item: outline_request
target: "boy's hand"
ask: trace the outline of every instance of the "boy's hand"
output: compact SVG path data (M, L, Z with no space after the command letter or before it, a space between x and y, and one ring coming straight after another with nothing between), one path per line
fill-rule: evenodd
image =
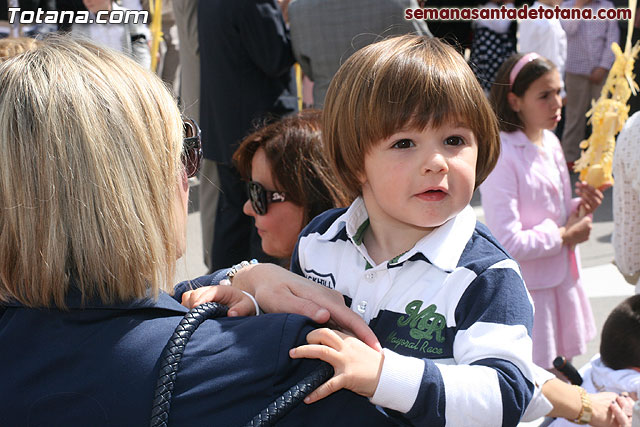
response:
M182 297L182 305L190 309L208 302L216 302L229 307L228 313L228 317L246 316L256 315L255 306L251 298L238 289L228 286L217 285L219 286L206 286L185 292Z
M317 323L330 323L341 329L352 333L365 343L378 351L382 349L376 336L362 318L345 305L344 299L341 293L318 284L276 265L260 263L243 268L236 273L232 282L233 286L248 292L255 296L262 310L269 313L294 313L307 316Z
M315 390L304 399L305 403L309 404L319 400L343 388L347 389L366 397L372 397L378 385L384 357L383 353L377 351L368 346L358 339L344 333L326 328L314 330L307 335L308 345L301 346L290 350L290 358L309 358L322 360L332 365L334 369L334 376Z
M605 187L601 189L597 189L591 186L585 181L578 181L575 186L575 190L577 195L581 197L580 207L584 209L584 214L589 214L595 211L601 204L603 200L603 194L601 190L607 189L610 185Z

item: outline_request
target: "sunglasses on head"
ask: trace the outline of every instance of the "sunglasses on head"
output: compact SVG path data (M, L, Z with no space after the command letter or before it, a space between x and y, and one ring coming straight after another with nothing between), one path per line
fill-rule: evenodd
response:
M202 158L201 130L195 121L188 118L184 118L183 121L184 135L183 142L182 161L188 178L194 177L199 169Z
M272 203L285 201L285 193L266 190L260 183L253 181L247 183L247 193L253 209L257 215L265 215L269 204Z

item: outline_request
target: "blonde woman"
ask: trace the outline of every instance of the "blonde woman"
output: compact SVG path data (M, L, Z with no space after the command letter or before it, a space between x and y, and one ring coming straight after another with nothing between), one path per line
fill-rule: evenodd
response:
M166 292L172 279L175 261L184 253L188 192L187 177L195 173L199 156L196 124L182 120L175 102L160 80L120 54L63 36L41 41L36 48L0 64L0 349L0 365L5 368L0 386L0 412L6 425L148 425L161 350L186 310ZM266 405L318 365L315 361L290 360L287 351L301 344L312 326L307 318L291 315L271 315L248 318L229 318L205 321L192 337L182 359L173 395L169 425L196 424L242 425ZM301 405L283 424L332 425L386 422L367 400L346 391L317 405Z

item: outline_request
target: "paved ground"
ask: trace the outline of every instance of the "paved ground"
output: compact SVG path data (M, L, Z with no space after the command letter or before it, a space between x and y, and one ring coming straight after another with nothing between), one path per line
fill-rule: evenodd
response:
M621 301L628 296L632 295L634 288L626 283L621 275L611 263L613 259L613 249L611 243L611 234L613 229L612 190L605 191L605 200L594 216L594 225L590 240L580 245L584 284L590 299L598 330L600 330L609 312ZM198 209L197 190L197 182L192 187L192 200L187 227L187 238L188 246L186 256L178 262L177 280L183 280L205 274L207 270L202 261L202 244L200 232L200 217ZM574 359L574 363L578 368L588 361L598 351L600 339L598 335L589 345L587 353ZM471 204L476 210L479 220L483 221L483 214L478 194L472 200ZM534 427L540 423L522 423L521 426Z

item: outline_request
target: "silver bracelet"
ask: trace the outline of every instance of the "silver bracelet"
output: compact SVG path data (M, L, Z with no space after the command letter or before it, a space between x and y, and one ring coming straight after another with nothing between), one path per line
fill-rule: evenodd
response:
M257 259L252 259L249 261L243 261L239 263L234 265L227 271L225 279L221 280L219 284L229 286L233 278L241 269L250 265L258 264L259 263Z
M260 315L260 309L258 304L254 296L247 292L243 291L242 291L246 296L250 298L254 305L255 311L256 311L255 315L257 316Z
M252 259L249 261L243 261L233 266L229 269L226 274L227 278L231 281L233 278L237 273L239 271L243 268L253 264L258 264L258 263L257 259Z

